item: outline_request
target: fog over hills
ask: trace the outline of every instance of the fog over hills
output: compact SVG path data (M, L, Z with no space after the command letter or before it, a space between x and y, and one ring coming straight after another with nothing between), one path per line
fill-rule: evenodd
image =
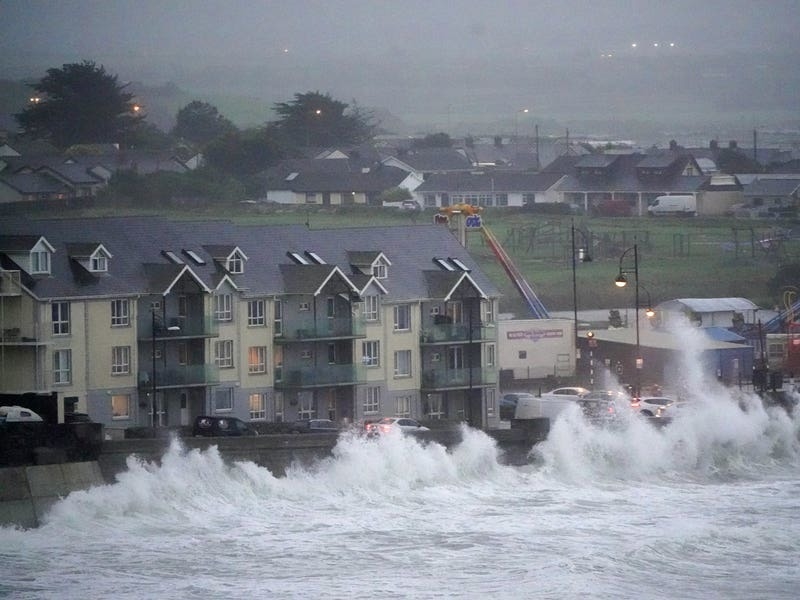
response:
M800 130L800 39L796 34L800 5L796 0L708 0L704 2L637 0L506 2L498 6L469 0L455 2L408 0L392 3L349 0L279 2L240 0L229 2L178 3L77 0L1 0L0 5L0 78L36 80L50 67L87 59L100 63L124 81L132 81L159 125L167 125L179 105L196 97L213 102L238 125L253 125L272 118L270 107L299 93L315 89L375 111L388 128L402 134L445 130L455 134L531 134L537 125L542 134L561 135L566 127L583 134L642 138L649 143L684 135L698 140L745 138L750 130ZM164 102L164 94L146 95L154 89L172 90L172 100Z

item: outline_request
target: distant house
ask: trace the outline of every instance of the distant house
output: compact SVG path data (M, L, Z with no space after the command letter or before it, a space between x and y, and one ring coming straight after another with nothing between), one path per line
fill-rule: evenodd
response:
M744 185L742 190L743 204L737 207L735 214L739 216L746 216L758 218L773 218L796 215L800 198L800 176L782 175L759 175Z
M0 204L23 202L61 200L73 197L73 192L69 187L58 179L44 173L21 173L19 174L11 174L0 177Z
M561 200L581 207L589 214L612 216L647 215L647 205L660 195L681 194L699 195L707 178L695 160L688 154L670 151L660 151L652 154L644 154L636 152L623 154L590 154L578 157L564 155L546 167L542 172L560 172L565 176L557 185Z
M412 192L421 182L421 178L417 175L389 165L377 164L366 166L362 163L341 158L329 159L304 159L288 160L268 170L263 176L265 190L264 201L283 204L354 205L377 205L379 196L383 191L396 187L403 187Z
M472 170L473 164L465 150L453 148L412 148L383 159L382 163L387 166L397 167L407 172L412 173L423 179L433 174L437 174L461 172L468 172Z
M468 204L486 207L519 207L542 203L558 202L560 198L556 191L556 186L563 176L557 173L544 173L492 170L484 172L437 174L430 175L414 192L415 199L425 208L444 207L456 204Z

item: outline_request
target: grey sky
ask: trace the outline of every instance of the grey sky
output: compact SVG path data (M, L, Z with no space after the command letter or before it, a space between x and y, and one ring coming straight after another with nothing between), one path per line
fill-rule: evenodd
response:
M399 0L395 2L351 0L310 1L192 0L0 0L0 48L6 60L43 53L52 56L63 56L65 61L91 58L101 62L126 62L128 58L169 62L197 61L266 60L280 56L286 50L305 59L322 61L347 56L401 55L429 59L490 55L496 56L569 54L578 51L618 52L631 51L630 44L637 41L642 49L656 42L674 41L680 49L704 52L715 49L779 48L784 45L798 46L796 28L800 20L800 3L796 0L571 0L494 2L467 0Z
M609 122L636 120L695 123L726 113L732 120L797 122L800 76L796 67L800 53L800 0L512 0L495 2L470 0L260 0L0 0L0 77L36 79L48 68L88 58L126 79L156 85L171 81L193 94L214 96L251 96L268 106L303 91L318 90L371 107L380 107L424 128L453 127L473 131L475 123L489 121L491 129L510 128L522 106L533 108L524 125L579 118ZM784 54L774 60L765 53ZM613 61L599 58L613 53Z

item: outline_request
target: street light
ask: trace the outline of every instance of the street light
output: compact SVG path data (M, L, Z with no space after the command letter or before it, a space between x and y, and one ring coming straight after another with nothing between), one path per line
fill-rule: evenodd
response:
M638 397L640 392L641 376L641 370L643 365L643 361L641 357L640 346L639 307L639 276L638 253L638 245L635 240L634 245L624 251L620 257L619 266L619 273L615 280L615 285L621 288L626 286L628 281L626 275L634 273L635 295L635 320L636 342L636 369L635 384L633 392L634 397ZM632 250L633 254L634 263L632 271L622 265L625 258Z
M154 304L151 308L151 326L152 348L152 387L151 410L151 426L154 430L156 426L156 413L157 403L156 399L157 389L157 368L156 345L156 312L157 306ZM165 328L170 332L180 331L180 327L175 325Z
M576 249L575 240L575 236L576 230L573 218L571 226L572 273L573 293L574 332L576 371L577 373L577 362L580 352L578 342L578 314L577 291L576 268L576 263L579 258L581 262L590 262L592 258L589 252L589 245L582 230L577 230L583 238L584 245Z
M321 116L322 110L318 108L313 111L311 111L310 116L306 118L306 147L310 147L310 130L312 119L316 117L317 118Z

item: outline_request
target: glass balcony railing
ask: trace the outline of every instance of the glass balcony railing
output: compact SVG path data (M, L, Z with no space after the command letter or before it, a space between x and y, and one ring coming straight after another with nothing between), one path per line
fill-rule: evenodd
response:
M212 317L198 318L175 317L166 319L166 323L156 322L154 332L150 320L147 325L141 328L139 334L139 340L145 340L152 339L154 333L157 340L199 337L217 337L219 334L219 322Z
M294 369L284 367L282 371L282 379L275 382L274 387L278 389L343 385L353 385L366 382L365 369L362 365L348 364L346 365L328 365L321 367Z
M365 337L365 323L363 319L340 318L334 318L315 323L294 323L284 320L281 335L275 338L276 343L352 337Z
M493 385L497 383L497 370L484 368L460 369L446 369L428 369L423 371L422 380L422 389L463 388L473 386L478 386Z
M494 341L497 335L495 327L489 327L476 325L471 327L466 324L442 324L427 326L422 332L420 338L421 344L451 343L454 342L473 342Z
M155 370L155 383L157 388L189 386L198 386L219 383L219 368L214 365L188 365L184 366L168 367L163 369L159 368ZM138 381L140 389L153 388L153 370L140 371Z

